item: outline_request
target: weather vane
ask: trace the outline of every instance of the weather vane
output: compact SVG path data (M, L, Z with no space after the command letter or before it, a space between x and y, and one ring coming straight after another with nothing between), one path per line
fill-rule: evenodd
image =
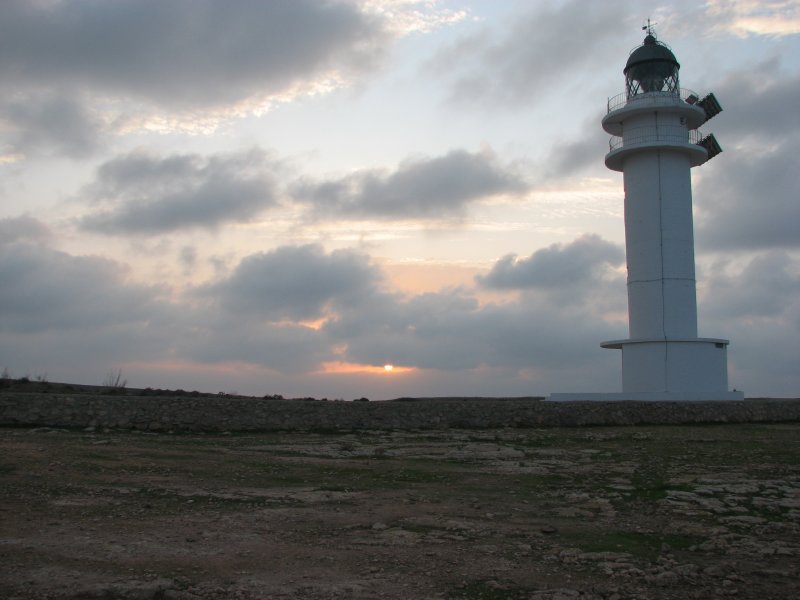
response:
M651 23L650 18L648 18L647 21L647 25L642 26L642 30L647 32L648 35L654 35L653 29L653 26L657 24L658 23Z

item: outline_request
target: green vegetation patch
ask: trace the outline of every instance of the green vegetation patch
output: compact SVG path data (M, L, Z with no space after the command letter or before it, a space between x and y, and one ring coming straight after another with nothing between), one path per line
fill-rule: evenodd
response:
M650 532L612 531L608 532L593 532L589 538L577 537L572 542L579 548L587 552L624 552L641 559L653 560L661 554L665 544L672 550L685 550L695 545L701 544L706 539L699 536Z
M508 588L492 580L471 582L457 589L447 593L446 598L452 599L475 600L521 600L529 598L532 593L536 591L535 589L515 587L513 588Z

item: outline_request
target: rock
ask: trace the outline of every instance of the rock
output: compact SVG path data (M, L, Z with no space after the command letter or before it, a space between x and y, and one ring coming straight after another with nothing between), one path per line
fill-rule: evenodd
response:
M575 548L565 548L558 551L557 555L561 562L568 564L573 564L577 562L578 558L582 553L581 549Z
M508 584L502 583L496 580L490 580L486 583L486 587L487 587L493 590L502 591L506 591L512 588Z
M77 593L73 598L90 599L98 599L112 598L120 600L154 600L165 597L165 591L171 588L171 582L163 579L157 579L155 580L146 582L138 581L132 581L110 584L104 584L85 589Z
M761 517L744 515L740 516L723 517L719 520L727 524L738 525L736 524L747 525L751 525L762 524L767 522L767 520Z
M582 553L577 557L581 560L590 561L604 561L608 562L617 561L623 561L631 558L631 554L622 552L602 551L604 552L586 552Z
M539 531L544 534L553 534L558 532L557 528L551 525L545 525L541 527L540 527Z
M679 582L679 576L675 572L669 571L664 572L660 573L654 577L654 582L656 586L663 587L669 587L673 586Z
M202 597L187 591L169 589L164 592L162 596L163 600L200 600Z
M544 590L535 592L530 597L531 600L569 600L582 597L580 591L569 589L554 589L552 590Z

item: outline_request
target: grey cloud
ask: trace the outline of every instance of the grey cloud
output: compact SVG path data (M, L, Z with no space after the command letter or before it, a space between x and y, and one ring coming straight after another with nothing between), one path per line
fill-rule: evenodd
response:
M565 368L580 368L606 359L594 343L616 333L617 327L581 307L568 307L533 299L506 304L482 306L463 292L422 295L405 299L395 296L385 296L342 313L324 327L334 342L346 345L348 361L379 365L387 362L424 369L465 370L485 367L507 369L511 373L523 369Z
M234 3L217 0L115 0L81 0L70 2L30 2L26 0L6 0L0 4L0 77L17 89L22 86L38 88L80 86L98 93L134 98L169 108L207 108L237 102L256 95L281 93L332 69L349 72L358 71L373 62L387 40L381 22L369 17L352 3L311 0L239 0Z
M548 183L564 179L568 179L574 176L593 172L603 175L608 174L603 162L603 157L608 150L609 135L604 132L600 126L601 117L599 112L583 120L579 129L581 133L570 137L564 136L555 136L543 159L529 167L531 173L535 173L531 179L536 183Z
M621 264L625 258L622 248L588 234L565 246L554 246L536 253L516 266L512 263L496 267L479 282L499 288L534 289L545 290L545 294L525 293L515 302L482 305L469 292L462 290L405 297L395 294L377 293L342 307L324 327L334 343L346 346L348 361L379 365L387 362L426 369L457 370L487 368L517 371L544 369L564 370L599 367L613 360L599 350L599 341L620 336L626 325L615 320L625 309L625 278L607 271L608 267Z
M366 256L347 250L339 250L326 254L318 244L294 247L282 247L267 253L254 254L245 258L228 278L218 283L198 290L201 296L219 298L222 306L232 313L272 321L287 319L307 320L322 317L331 304L345 305L370 294L381 277L376 268L370 265Z
M192 246L183 246L180 250L178 257L180 263L184 269L184 273L190 273L197 263L197 249Z
M703 127L705 132L714 132L725 151L702 168L702 176L695 187L695 204L697 212L697 244L703 250L745 250L796 247L800 244L796 223L800 222L800 185L796 176L796 157L800 149L800 116L795 108L800 102L800 74L783 72L779 61L773 60L751 71L734 73L715 86L714 91L725 111Z
M81 101L68 95L68 91L32 94L17 93L0 103L0 117L4 120L8 138L8 143L14 150L25 154L50 153L61 154L75 158L82 158L88 156L98 149L100 135L105 130L102 121L90 112Z
M732 341L728 348L729 364L729 382L731 387L743 390L749 396L765 395L770 396L796 398L800 387L797 366L799 351L796 332L800 329L800 308L795 305L794 309L785 320L744 320L724 323L708 330L714 336L722 334Z
M730 338L729 355L729 378L731 386L745 391L748 395L767 394L796 398L800 379L796 363L800 352L797 335L800 330L800 258L783 251L768 251L756 255L743 264L731 259L714 261L702 275L699 302L702 335Z
M275 204L275 184L272 172L278 168L264 152L255 150L243 153L205 157L197 155L175 155L167 157L157 157L142 153L134 153L116 158L98 168L96 181L84 190L83 198L103 207L83 217L80 224L83 228L104 233L133 233L156 234L188 227L202 227L213 228L226 222L246 222L265 209Z
M795 260L785 251L770 251L763 254L757 254L742 268L738 268L727 260L718 260L709 267L704 275L704 291L700 301L707 305L717 319L732 319L765 320L775 319L785 316L793 307L800 308L800 303L795 299L800 298L800 261Z
M40 223L22 218L2 221L0 230L13 225L24 234L0 246L0 361L17 373L44 373L55 379L61 373L72 381L100 383L107 370L126 361L157 361L167 358L168 350L182 316L164 297L166 290L127 281L128 270L125 265L94 256L74 256L45 247Z
M602 131L598 124L600 120L596 117L584 122L583 129L584 134L577 138L564 140L559 139L551 148L541 169L546 180L568 177L586 170L605 171L603 158L609 148L608 144L609 136Z
M800 180L797 176L797 157L800 152L800 133L783 140L776 139L773 146L756 152L753 148L730 149L703 167L703 177L695 187L694 196L697 215L697 244L704 250L745 250L775 248L797 248L800 244L797 224L800 223Z
M586 234L567 245L555 244L537 251L527 258L520 259L515 255L508 255L500 259L486 276L477 276L477 281L485 287L493 289L514 289L567 290L599 280L607 271L609 267L617 267L625 261L624 251L621 247L606 241L594 234Z
M713 91L725 110L721 116L709 122L703 129L714 130L721 141L728 140L728 146L738 145L743 139L752 137L761 138L759 142L772 144L776 138L781 140L800 131L800 115L796 109L800 104L800 73L788 73L783 70L779 60L773 59L746 71L736 71L714 86Z
M94 365L97 372L89 381L99 380L109 367L127 362L146 364L150 362L172 361L202 364L241 362L289 373L313 370L334 355L323 332L294 323L263 323L249 313L221 311L213 304L199 302L191 294L182 300L169 301L164 298L170 290L128 282L126 265L93 256L76 256L20 241L0 246L0 361L17 372L33 369L52 373L61 370L87 371L87 365ZM345 302L351 293L359 290L358 277L363 277L364 261L346 252L325 255L310 248L296 253L306 258L305 265L289 260L280 283L292 286L288 269L297 268L296 286L283 294L294 292L299 296L266 299L270 311L276 315L276 304L295 301L303 306L286 310L294 316L316 301L318 307L337 297ZM222 293L246 292L253 288L233 289L243 278L256 273L246 267L236 273ZM241 306L257 311L260 298L243 298ZM329 272L317 272L306 263L315 261L319 269L329 268ZM277 276L276 264L260 273ZM322 280L318 289L305 276ZM306 292L314 296L314 301L303 297Z
M444 156L407 161L393 172L372 170L359 172L340 179L323 182L301 181L293 186L292 195L300 201L311 205L315 213L329 217L354 218L364 217L381 218L438 218L461 215L468 204L497 194L523 192L528 188L522 177L511 170L498 164L490 153L469 153L465 151L452 151Z
M44 222L26 215L19 217L0 219L0 246L11 244L18 241L43 242L49 239L53 235L50 229Z
M437 57L433 66L440 75L452 77L452 96L460 102L479 102L512 104L529 103L554 90L556 84L567 78L574 80L577 76L592 80L594 70L593 61L601 60L609 42L619 32L624 31L627 15L623 4L589 3L579 0L573 0L556 6L537 7L501 32L487 31L460 41Z
M0 246L0 321L0 330L10 333L32 333L53 330L79 330L145 322L154 317L163 307L159 302L160 289L124 283L125 266L97 257L76 257L44 247L23 243Z
M615 282L614 303L593 293L606 266L616 264L621 249L589 236L524 259L525 269L508 271L510 283L546 290L547 294L526 293L517 301L500 304L481 304L466 290L405 297L380 290L380 274L363 255L348 251L325 253L319 246L287 247L246 258L226 280L199 289L182 300L170 304L160 299L164 290L128 283L124 265L93 257L76 257L19 241L0 246L0 355L15 372L33 367L52 372L53 366L86 370L87 360L97 365L97 381L115 363L171 360L190 365L241 363L270 369L279 377L315 371L323 361L340 360L379 365L387 362L421 368L420 383L435 386L446 380L453 385L479 377L488 390L490 381L539 394L570 381L576 391L618 389L619 354L598 348L599 340L620 337L625 325L616 316L624 310L624 286ZM795 363L800 312L797 259L788 253L768 252L741 267L734 261L714 268L704 276L701 323L708 334L731 337L731 381L733 386L787 394L796 389ZM325 317L330 319L318 330L290 320ZM554 302L550 293L556 290L575 295L580 303ZM595 266L566 278L571 264L583 261Z
M245 258L226 280L196 290L182 301L171 303L158 299L166 291L125 282L125 266L95 257L76 257L23 243L6 245L0 257L0 277L7 285L0 287L0 355L13 356L10 366L19 370L18 364L65 367L79 352L83 358L102 364L98 378L111 363L169 360L194 364L246 363L286 374L315 371L323 361L344 360L370 364L393 362L429 370L457 371L484 368L501 369L509 378L526 369L584 370L602 378L602 366L609 360L592 341L609 338L614 326L582 306L558 305L539 300L482 306L466 291L405 297L380 291L380 274L363 255L348 251L325 252L318 246L286 247ZM322 318L331 317L321 329L313 329L290 320ZM71 337L74 344L70 353L66 351Z
M598 293L592 274L578 273L579 286L565 280L559 260L565 258L557 252L530 261L541 268L532 279L548 294L524 294L517 302L481 305L465 291L404 297L389 294L375 295L347 307L323 327L333 343L346 347L345 358L353 362L377 365L388 363L416 367L429 372L450 372L469 377L468 372L485 372L487 377L504 377L518 382L530 376L532 389L553 389L553 381L564 391L564 381L573 382L574 390L619 390L619 353L601 350L598 345L600 340L624 337L625 287L621 277L614 284L614 290L604 288ZM735 263L717 265L702 275L700 306L703 335L730 337L730 384L749 393L796 394L797 331L800 326L800 283L797 259L786 253L769 251L742 267ZM552 292L559 298L568 293L582 299L580 303L554 302ZM612 246L608 255L614 264L621 256L621 249ZM515 271L515 283L530 283L530 279ZM601 296L613 292L614 302Z
M177 342L176 352L184 359L203 364L213 364L237 362L261 366L284 373L300 373L314 371L323 361L332 360L333 354L325 337L319 330L295 324L275 324L255 322L250 318L220 316L210 313L207 319L198 320L198 326L184 332Z

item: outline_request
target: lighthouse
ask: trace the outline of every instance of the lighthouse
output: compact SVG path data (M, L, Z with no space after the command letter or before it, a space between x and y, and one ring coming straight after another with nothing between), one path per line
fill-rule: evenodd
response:
M702 165L722 151L713 135L703 135L698 129L722 110L713 93L701 98L693 91L679 87L679 62L668 46L657 40L649 24L644 42L631 52L624 69L625 91L609 100L602 126L611 137L605 163L609 169L623 173L629 331L629 338L604 342L601 347L622 350L622 394L552 394L552 400L588 399L607 400L740 400L744 393L728 390L727 339L698 337L691 180L691 169Z

